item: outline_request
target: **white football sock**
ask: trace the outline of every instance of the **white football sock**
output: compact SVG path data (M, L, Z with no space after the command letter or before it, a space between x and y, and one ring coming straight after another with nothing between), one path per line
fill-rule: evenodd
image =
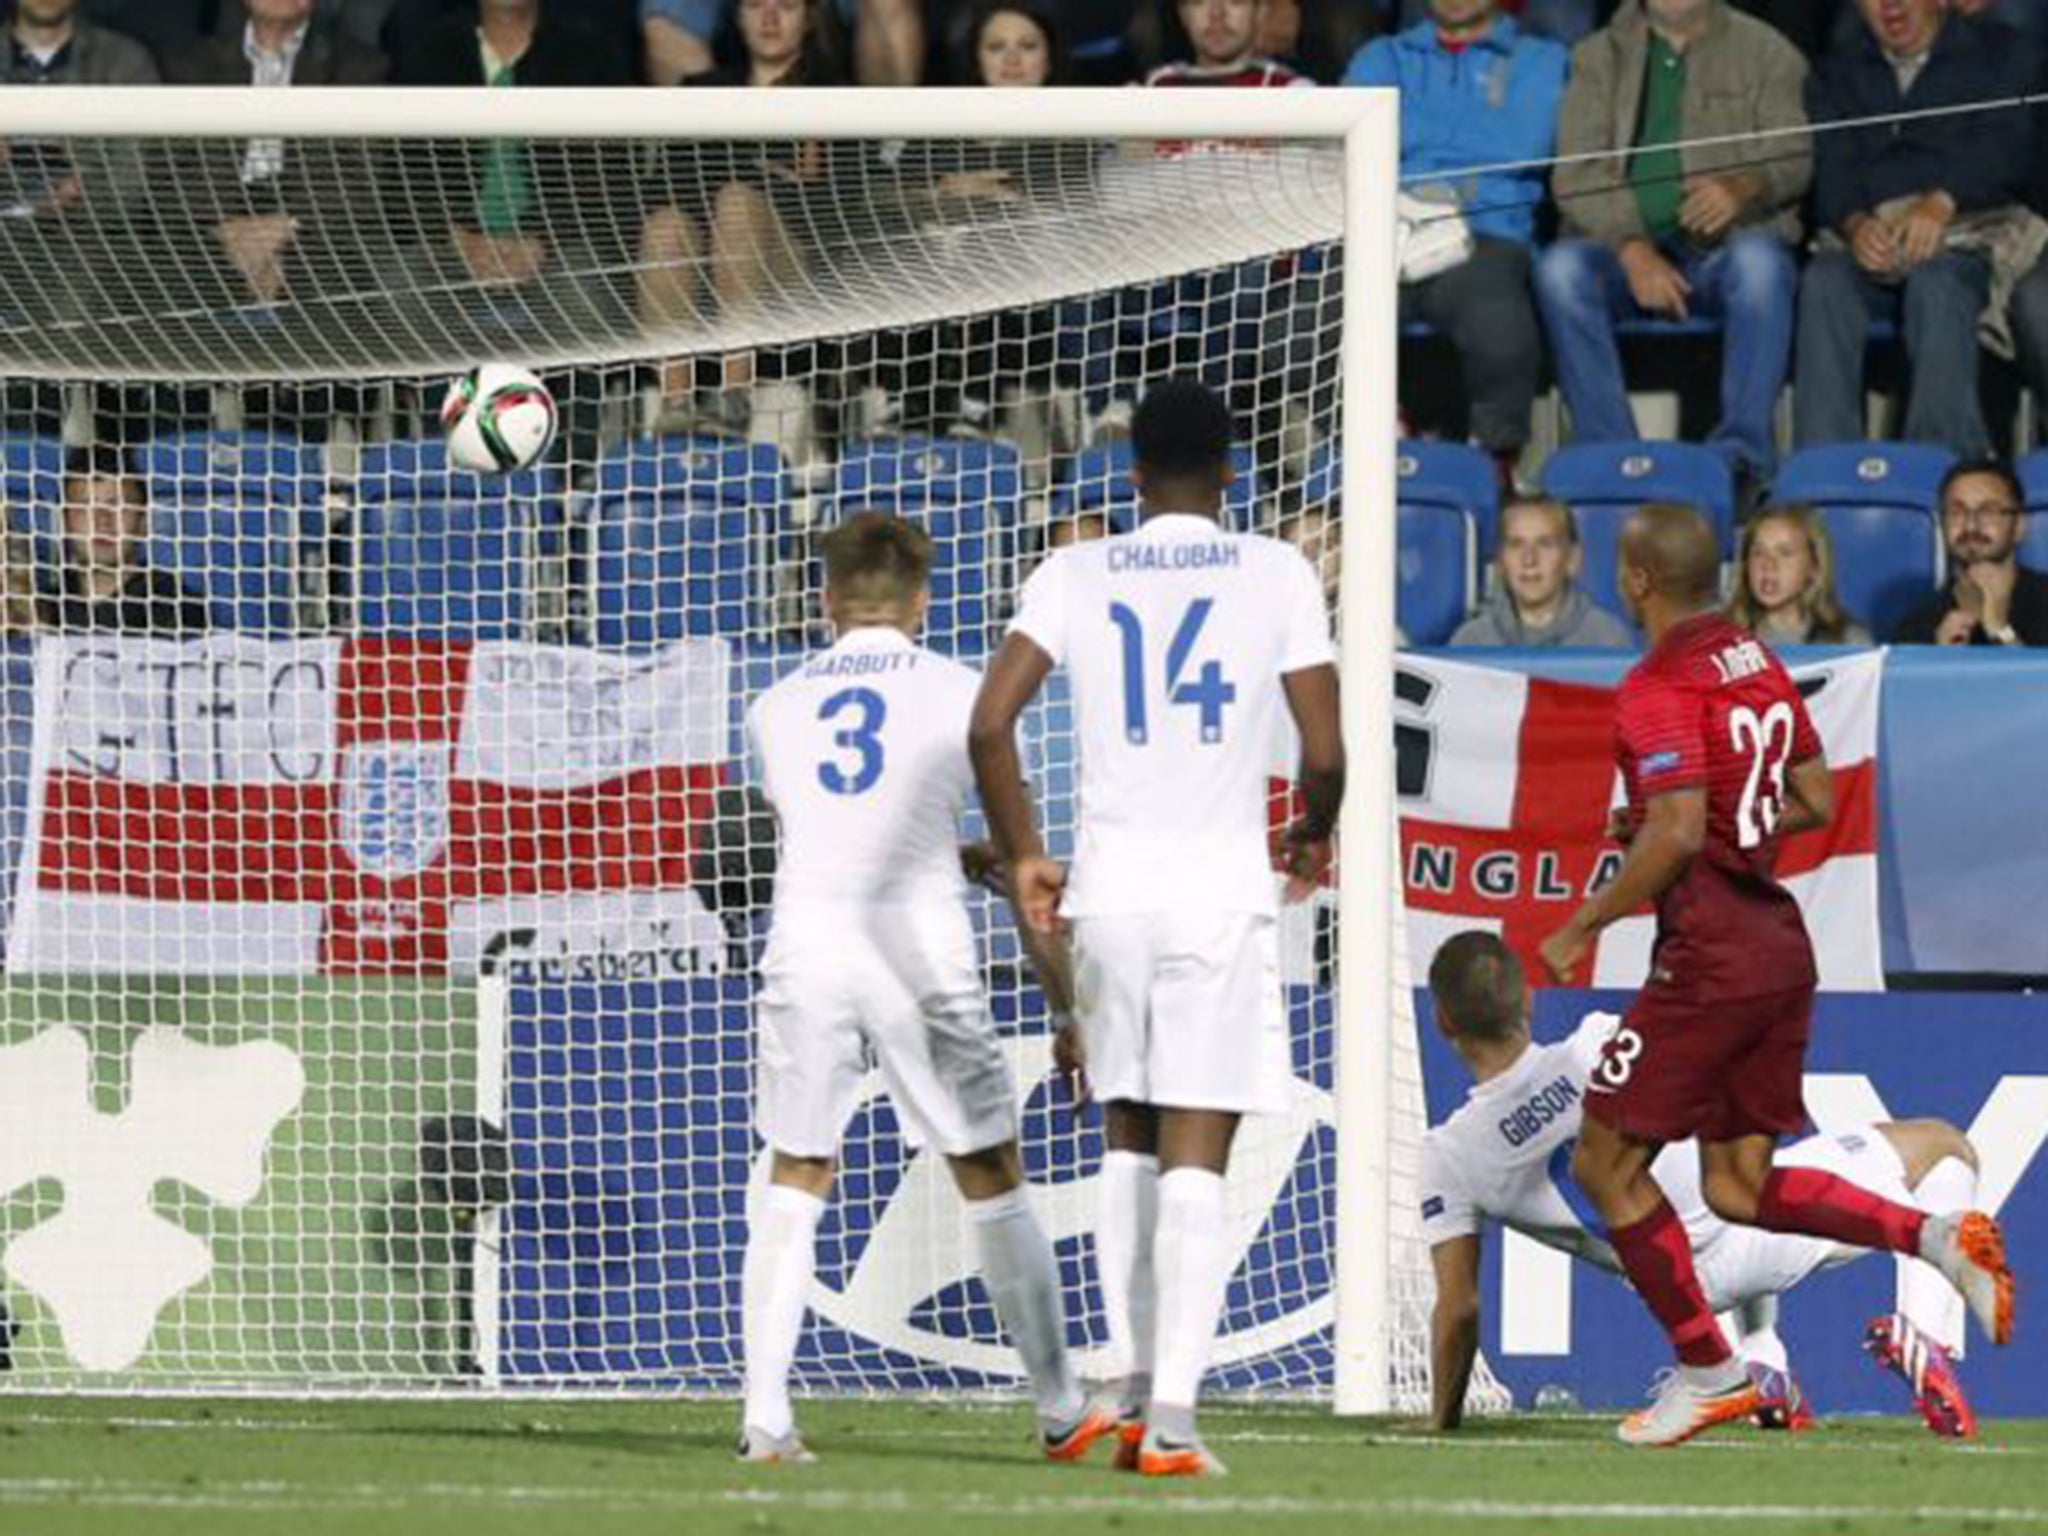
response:
M1965 1341L1965 1302L1939 1270L1917 1258L1901 1255L1897 1257L1896 1309L1915 1326L1958 1358L1963 1357ZM1929 1169L1912 1192L1913 1205L1933 1215L1950 1216L1976 1208L1978 1172L1959 1158L1949 1157Z
M1737 1354L1745 1361L1782 1372L1789 1372L1788 1350L1777 1330L1779 1299L1774 1295L1753 1298L1738 1305L1730 1315L1735 1319L1738 1336L1734 1346Z
M1152 1370L1156 1309L1154 1242L1158 1213L1159 1166L1155 1155L1113 1149L1105 1152L1098 1178L1099 1210L1095 1239L1098 1272L1102 1291L1112 1373L1124 1381L1125 1407L1140 1411L1146 1406Z
M1204 1169L1180 1166L1161 1175L1158 1188L1159 1205L1155 1251L1158 1314L1153 1392L1155 1426L1170 1417L1177 1424L1184 1412L1190 1419L1213 1345L1234 1260L1226 1238L1222 1176Z
M1051 1426L1068 1426L1080 1417L1087 1404L1074 1375L1065 1340L1065 1322L1056 1256L1034 1214L1026 1188L1020 1187L989 1199L968 1202L966 1207L975 1238L981 1278L1030 1378L1041 1419Z
M793 1427L789 1380L815 1264L815 1235L826 1203L816 1196L787 1185L769 1184L758 1194L752 1205L742 1279L743 1346L746 1382L745 1424L777 1438L788 1435Z

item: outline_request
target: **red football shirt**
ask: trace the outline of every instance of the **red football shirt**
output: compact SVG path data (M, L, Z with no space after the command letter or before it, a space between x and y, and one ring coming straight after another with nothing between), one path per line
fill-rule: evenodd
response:
M1816 974L1810 941L1795 900L1775 878L1778 821L1787 797L1786 774L1791 765L1821 755L1821 743L1796 686L1774 654L1745 630L1717 613L1684 620L1629 672L1618 693L1616 754L1634 826L1641 826L1649 798L1674 790L1704 789L1708 800L1704 848L1658 901L1653 979L1697 1001L1757 996L1814 984Z

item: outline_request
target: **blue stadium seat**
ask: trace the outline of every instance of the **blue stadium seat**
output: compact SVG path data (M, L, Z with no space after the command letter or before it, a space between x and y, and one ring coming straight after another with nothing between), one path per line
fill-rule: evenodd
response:
M1470 612L1475 594L1482 528L1493 529L1498 519L1498 494L1493 463L1484 453L1466 446L1414 441L1401 443L1397 463L1397 620L1410 645L1441 645ZM1310 508L1334 504L1341 492L1341 462L1328 444L1313 453L1302 486L1302 504Z
M1796 453L1781 466L1772 487L1775 502L1813 504L1820 512L1834 546L1837 592L1848 612L1882 637L1922 603L1941 578L1941 540L1935 510L1940 481L1955 459L1948 450L1931 445L1903 443L1851 443L1810 448Z
M1732 472L1721 455L1696 445L1665 442L1618 442L1580 445L1560 449L1547 461L1542 478L1544 492L1567 503L1574 512L1585 552L1581 586L1596 604L1618 614L1621 610L1618 594L1618 537L1633 509L1647 501L1674 501L1692 504L1709 515L1725 553L1733 553L1734 487Z
M773 446L716 439L675 438L632 444L600 463L594 516L595 632L599 645L647 648L683 638L764 633L768 626L757 577L766 540L778 525L785 500L784 464Z
M1397 510L1397 621L1409 644L1419 646L1442 645L1473 607L1474 537L1472 523L1460 509L1428 504L1409 504L1404 500Z
M255 634L284 635L297 629L296 574L302 549L321 538L326 484L321 453L289 437L262 433L193 433L159 437L144 447L137 460L149 488L152 536L149 560L207 598L217 625Z
M1131 482L1132 448L1127 438L1087 449L1075 457L1054 489L1050 509L1055 519L1083 512L1097 512L1107 517L1112 532L1126 532L1136 526L1139 497ZM1257 527L1266 496L1249 448L1241 446L1232 452L1237 474L1225 497L1225 518L1231 527L1245 531Z
M528 471L501 477L482 477L450 467L443 442L431 440L382 443L364 449L356 491L357 542L356 571L357 623L363 632L473 641L519 637L525 624L531 541L539 520L557 507L561 486L554 470Z
M0 436L0 496L4 496L9 526L18 532L31 534L40 542L57 536L56 513L62 498L62 473L66 449L59 439L33 436Z
M2048 447L2026 454L2017 465L2024 492L2028 516L2021 533L2019 557L2021 564L2038 571L2048 571Z
M969 659L984 655L995 635L997 597L1014 589L1022 480L1018 451L1007 443L913 435L865 438L844 448L832 486L829 515L833 520L864 509L886 509L917 521L932 537L935 547L926 633L934 648Z

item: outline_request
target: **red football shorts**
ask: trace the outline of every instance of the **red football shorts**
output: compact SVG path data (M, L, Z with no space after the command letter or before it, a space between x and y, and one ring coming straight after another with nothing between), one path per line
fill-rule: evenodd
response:
M1802 1077L1814 992L1810 985L1756 997L1700 1003L1653 984L1643 990L1607 1043L1588 1081L1584 1112L1633 1138L1667 1143L1695 1136L1707 1141L1727 1141L1754 1134L1788 1135L1804 1129Z

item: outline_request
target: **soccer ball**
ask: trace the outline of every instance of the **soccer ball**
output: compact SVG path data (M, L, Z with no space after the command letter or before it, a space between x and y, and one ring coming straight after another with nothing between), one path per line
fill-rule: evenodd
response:
M549 390L533 373L512 364L494 362L481 365L452 382L441 406L441 420L451 461L461 468L481 473L503 473L530 467L546 453L557 431L557 406Z

